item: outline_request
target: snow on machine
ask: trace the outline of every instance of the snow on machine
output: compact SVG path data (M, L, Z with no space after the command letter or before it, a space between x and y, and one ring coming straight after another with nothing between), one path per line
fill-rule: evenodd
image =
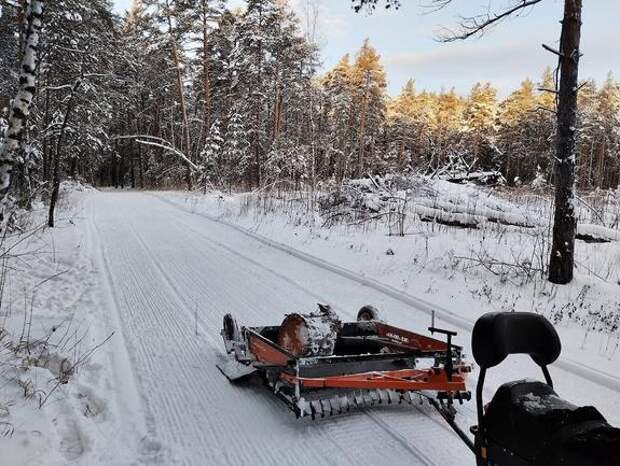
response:
M233 382L254 374L262 375L275 394L299 416L323 417L371 404L412 402L412 395L427 398L475 455L477 466L620 466L620 429L612 427L593 406L579 407L557 396L548 368L560 355L561 342L553 326L542 316L528 312L487 313L475 323L472 335L472 353L480 369L476 389L477 425L470 428L474 441L455 422L455 401L462 402L471 398L464 381L472 366L463 362L462 348L451 343L456 332L430 327L429 332L446 335L446 342L386 324L373 306L365 306L359 311L357 322L341 322L329 306L319 305L318 312L307 314L288 314L280 326L239 328L230 314L225 315L222 333L227 353L233 357L217 367ZM487 370L498 365L511 354L528 354L542 370L545 381L519 380L506 383L499 388L489 403L483 404L483 389Z
M553 388L553 383L547 366L551 364L560 356L561 342L553 325L541 315L526 312L486 313L475 324L472 335L472 351L475 359L480 368L476 391L478 425L470 429L475 439L474 444L467 443L476 456L478 466L620 466L620 430L609 425L601 414L592 406L579 407L559 397ZM546 382L530 380L519 380L506 383L499 387L492 399L487 405L483 404L483 389L487 370L498 365L510 354L528 354L541 369Z
M239 327L229 313L224 318L222 334L226 350L233 358L218 367L232 382L259 372L277 396L283 400L298 416L322 417L341 413L352 408L384 403L412 402L412 392L431 398L434 406L450 417L454 412L454 400L461 402L472 398L465 385L465 376L472 368L462 362L462 349L450 341L457 333L432 327L429 331L446 335L446 342L386 324L379 319L378 311L370 305L359 310L357 321L342 323L328 305L319 305L319 311L309 314L288 314L280 326L252 327Z

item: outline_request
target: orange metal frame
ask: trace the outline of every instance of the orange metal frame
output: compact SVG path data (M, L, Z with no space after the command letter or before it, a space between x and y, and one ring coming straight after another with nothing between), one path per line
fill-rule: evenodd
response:
M454 367L451 382L444 370L439 368L419 369L406 369L393 371L369 372L338 376L315 378L298 377L285 373L281 373L281 379L290 384L298 384L305 388L329 388L352 389L376 389L409 391L432 390L436 391L457 392L466 391L465 374L471 371L471 367L466 365L459 365Z
M425 336L383 323L377 322L375 324L378 336L398 345L423 352L444 351L446 350L446 343L442 341L429 337Z
M280 373L280 378L283 382L305 388L366 389L370 390L375 389L406 391L419 391L424 390L441 391L451 393L466 391L465 376L472 370L470 365L458 364L453 367L451 381L443 368L435 367L423 369L406 369L387 371L374 371L335 376L309 378L301 377L285 372ZM295 360L295 356L279 347L253 330L247 329L246 334L250 352L259 363L280 366L285 366ZM383 324L377 324L378 331L380 338L385 338L401 345L421 350L432 351L445 350L445 343L394 327Z

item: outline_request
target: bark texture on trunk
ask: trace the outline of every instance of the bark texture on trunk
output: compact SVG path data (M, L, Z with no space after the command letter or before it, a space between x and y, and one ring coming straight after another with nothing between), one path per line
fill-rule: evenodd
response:
M18 155L24 135L24 131L36 89L37 68L39 39L42 25L42 15L44 3L42 0L30 0L26 5L26 10L24 20L24 42L23 55L21 61L19 85L17 93L11 104L6 139L0 146L0 229L4 230L8 219L7 211L11 202L10 197L13 170L18 160Z
M203 74L203 126L206 141L209 134L211 124L210 120L211 118L210 114L211 112L210 108L211 98L209 66L209 59L208 52L209 40L208 17L209 12L208 7L208 0L203 0L202 5L203 9L202 14L203 25L202 23L203 41L203 54L202 58Z
M175 35L175 30L172 21L172 17L170 13L168 13L167 20L170 39L171 51L173 62L175 66L176 72L177 87L178 91L182 117L182 134L184 149L184 151L188 159L191 160L191 152L192 152L186 103L183 86L183 80L180 67L180 61L177 42ZM190 192L193 188L192 169L189 163L187 163L186 180L187 187ZM168 10L169 12L169 6L167 2Z
M576 136L578 77L582 0L565 0L565 6L560 45L560 81L557 114L557 141L555 171L555 207L553 233L553 241L549 266L549 281L559 284L566 284L573 280L576 221L574 205L575 196Z
M55 225L55 208L59 197L60 175L60 168L62 152L62 146L67 127L68 127L69 121L74 109L76 95L81 85L81 76L74 82L67 105L66 110L56 144L53 167L52 182L52 189L48 214L48 227L53 228ZM81 73L83 73L83 64L82 69Z

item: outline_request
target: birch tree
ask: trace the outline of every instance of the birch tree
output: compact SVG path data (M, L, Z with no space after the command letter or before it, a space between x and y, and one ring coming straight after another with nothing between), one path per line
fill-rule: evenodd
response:
M0 147L0 229L4 230L8 221L12 202L11 197L12 174L15 166L18 161L20 147L23 141L25 127L30 113L30 109L36 90L37 78L38 50L41 28L44 2L40 0L26 0L23 28L23 44L18 90L10 106L10 111L8 117L8 127L5 132L5 137Z

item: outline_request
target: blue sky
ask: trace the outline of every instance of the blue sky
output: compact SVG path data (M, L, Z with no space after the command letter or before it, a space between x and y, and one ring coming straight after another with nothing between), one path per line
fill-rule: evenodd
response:
M307 1L317 4L319 9L319 34L321 39L323 66L327 70L345 53L355 53L365 38L369 38L371 43L381 55L388 77L390 94L396 94L408 78L414 78L418 89L439 90L452 87L464 95L476 81L492 81L504 95L517 86L526 76L536 80L546 65L555 65L554 57L541 48L542 43L557 47L562 12L563 0L545 0L519 17L509 19L482 37L449 44L439 43L433 39L440 28L454 26L459 14L466 15L484 12L489 5L499 7L511 3L511 0L454 0L452 7L430 14L420 7L420 0L403 0L399 11L386 11L379 9L373 14L356 14L350 9L350 0L290 0L291 6L303 17ZM597 0L584 3L582 38L581 78L591 77L601 82L610 70L620 80L620 42L617 36L617 26L620 16L620 0ZM127 7L129 0L115 0L119 12ZM229 0L229 5L236 6L245 3L240 0Z

